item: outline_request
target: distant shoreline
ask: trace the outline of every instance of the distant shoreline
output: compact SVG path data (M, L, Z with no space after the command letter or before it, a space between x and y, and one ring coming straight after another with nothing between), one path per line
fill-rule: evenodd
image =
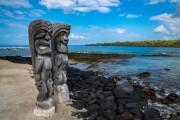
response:
M180 40L153 40L151 41L142 41L126 42L120 42L104 43L88 44L85 45L87 46L121 46L136 47L169 47L180 48Z
M164 48L180 48L180 47L170 46L131 46L125 45L127 46L123 45L99 45L89 44L84 45L87 46L110 46L123 47L151 47Z

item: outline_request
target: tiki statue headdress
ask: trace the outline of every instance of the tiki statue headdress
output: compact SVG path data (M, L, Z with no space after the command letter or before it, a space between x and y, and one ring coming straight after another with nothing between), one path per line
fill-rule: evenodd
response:
M70 32L70 28L71 26L67 24L58 23L54 23L56 24L53 24L53 36L52 45L54 49L53 51L59 52L60 53L64 53L68 52L68 47L67 45L69 40L68 37Z

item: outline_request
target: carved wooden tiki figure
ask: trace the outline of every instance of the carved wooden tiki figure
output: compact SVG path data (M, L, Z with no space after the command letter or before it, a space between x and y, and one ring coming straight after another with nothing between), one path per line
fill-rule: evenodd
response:
M53 37L52 41L53 61L53 70L54 74L53 75L54 81L55 97L58 102L62 102L69 101L69 92L68 87L66 83L67 79L66 74L66 68L68 61L68 56L66 54L68 51L68 43L69 39L68 38L70 31L70 25L58 23L54 23L56 24L53 24Z
M35 79L35 85L37 86L37 90L39 91L37 98L36 106L34 110L34 115L38 116L42 116L47 117L52 115L56 112L55 111L54 101L52 97L53 91L52 71L51 50L50 46L52 37L52 30L53 32L52 24L47 21L43 20L34 20L36 21L32 21L29 26L29 35L30 49L32 57L32 61L33 71Z

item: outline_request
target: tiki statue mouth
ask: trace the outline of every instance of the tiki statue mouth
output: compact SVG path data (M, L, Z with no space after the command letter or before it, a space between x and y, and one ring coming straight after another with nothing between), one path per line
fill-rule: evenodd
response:
M50 54L51 50L50 46L51 42L50 41L50 37L47 37L47 35L43 37L44 38L38 39L35 41L35 48L38 54L42 55L45 54Z
M46 41L42 39L43 40L39 40L39 49L43 50L51 48L50 47L50 41Z

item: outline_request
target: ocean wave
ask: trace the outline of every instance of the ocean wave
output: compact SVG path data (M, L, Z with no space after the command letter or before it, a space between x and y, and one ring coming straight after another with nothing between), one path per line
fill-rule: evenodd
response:
M29 49L29 47L0 47L0 50L16 50Z

